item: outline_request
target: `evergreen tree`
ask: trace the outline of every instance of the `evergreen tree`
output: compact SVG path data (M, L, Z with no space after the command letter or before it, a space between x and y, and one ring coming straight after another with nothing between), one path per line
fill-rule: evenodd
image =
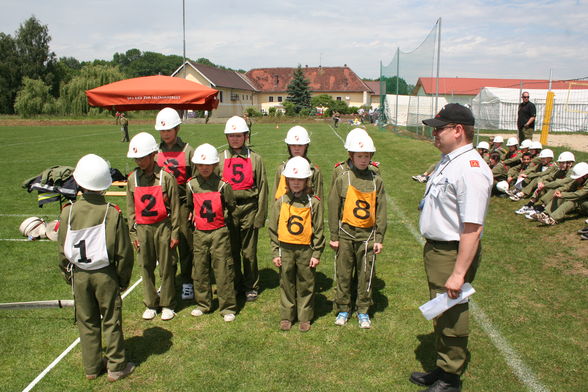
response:
M305 77L301 65L298 65L298 67L294 72L293 77L290 83L287 88L288 95L286 100L293 103L295 112L298 113L305 108L311 109L311 92L309 86L309 81Z

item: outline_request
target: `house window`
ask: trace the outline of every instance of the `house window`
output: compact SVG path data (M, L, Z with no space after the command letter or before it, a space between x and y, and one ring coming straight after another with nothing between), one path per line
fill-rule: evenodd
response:
M221 104L223 101L223 91L220 91L219 93L220 99Z
M274 102L274 97L273 96L269 96L269 102Z
M337 97L336 98L337 101L341 101L342 99L343 98L339 96Z
M282 102L282 96L278 96L277 99L278 97L278 102Z

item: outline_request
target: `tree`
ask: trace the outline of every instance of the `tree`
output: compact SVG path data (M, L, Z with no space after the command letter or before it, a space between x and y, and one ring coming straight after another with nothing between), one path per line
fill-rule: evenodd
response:
M397 76L393 76L391 77L385 77L381 78L385 81L386 86L385 93L392 94L397 94ZM402 78L398 78L398 95L410 95L413 86L409 86L406 81Z
M287 88L288 95L286 101L292 102L294 105L294 110L297 114L304 108L311 108L311 92L309 86L309 81L305 77L301 65L298 65L297 69L294 72L293 77L290 83Z
M20 72L20 68L16 66L18 57L16 51L16 45L13 37L0 32L0 53L2 54L0 57L0 113L6 114L10 114L14 113L14 103L18 89L20 88L22 77Z
M46 85L43 81L36 79L31 79L27 77L24 77L23 82L23 87L18 91L14 106L16 112L23 117L29 117L40 114L51 114L55 112L56 106L55 98L50 93L50 86Z
M326 94L322 94L311 98L311 107L315 108L318 107L328 108L332 108L333 104L334 104L334 100L330 95Z

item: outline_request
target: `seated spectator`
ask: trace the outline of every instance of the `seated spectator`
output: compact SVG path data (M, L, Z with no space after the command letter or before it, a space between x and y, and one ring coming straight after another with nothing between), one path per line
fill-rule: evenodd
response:
M479 142L476 148L476 149L482 158L488 163L489 163L490 154L489 153L489 143L485 141L480 141L482 142Z
M493 145L489 152L491 153L496 152L500 153L501 159L502 160L505 156L507 152L502 145L504 141L503 137L499 135L494 137L493 141Z
M489 166L492 170L494 181L493 179L492 195L496 196L505 195L495 186L500 182L506 180L508 173L504 165L500 159L500 153L495 152L490 155L489 162Z
M531 195L535 196L535 194L542 191L545 187L545 183L550 183L556 180L563 179L568 175L569 171L575 162L574 154L566 151L560 154L558 158L558 162L557 166L550 167L548 170L536 173L537 175L527 185L523 187L521 191L510 197L512 200L517 201L523 198L529 197ZM548 150L543 150L542 152ZM528 179L532 177L527 177Z

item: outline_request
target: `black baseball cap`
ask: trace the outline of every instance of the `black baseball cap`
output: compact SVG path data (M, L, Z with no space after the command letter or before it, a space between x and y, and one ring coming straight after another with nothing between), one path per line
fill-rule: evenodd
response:
M475 119L470 109L463 105L456 103L451 103L444 106L434 118L421 121L426 125L432 127L441 127L451 123L455 124L470 125L475 125Z

